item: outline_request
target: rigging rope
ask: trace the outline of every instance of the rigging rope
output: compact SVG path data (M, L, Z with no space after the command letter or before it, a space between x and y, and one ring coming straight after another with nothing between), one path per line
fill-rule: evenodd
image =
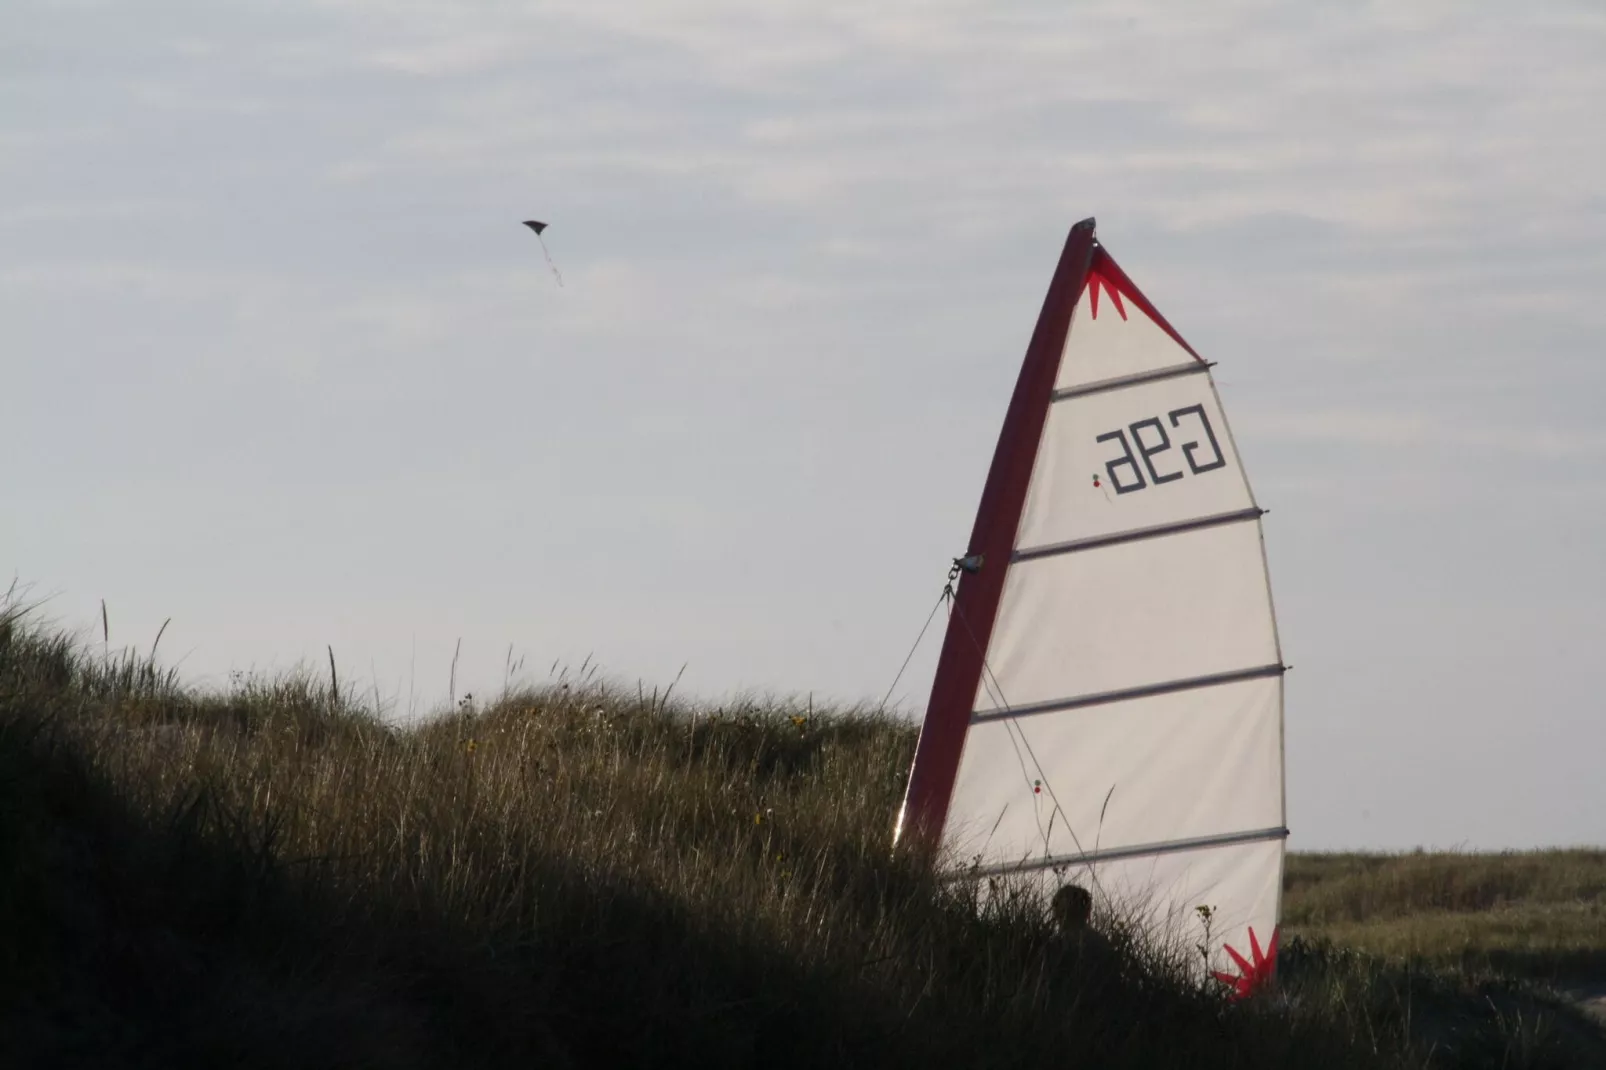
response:
M878 712L882 712L917 650L938 610L946 602L952 604L955 596L955 583L960 575L965 572L974 572L980 568L983 558L979 555L960 558L954 558L944 587L898 672L878 707Z
M898 672L879 705L878 712L883 712L889 699L896 688L937 613L945 601L952 597L952 574L948 584L938 598Z
M1052 804L1050 829L1052 825L1052 816L1055 812L1061 817L1079 853L1088 855L1076 833L1067 813L1060 803L1044 768L1032 748L1011 706L1004 695L1002 688L964 612L954 599L951 612L957 613L961 623L981 659L984 674L983 685L996 698L1006 715L1006 730L1012 727L1015 732L1008 734L1020 761L1020 745L1024 747L1039 775L1039 781L1046 790ZM1044 861L1052 857L1048 835L1038 818L1038 828L1044 839ZM1100 894L1104 894L1092 862L1086 864L1090 878ZM1017 734L1021 743L1014 744ZM1058 873L1061 867L1054 867Z
M1044 843L1044 860L1052 857L1050 838L1054 814L1061 818L1079 853L1087 854L1043 767L1011 707L978 639L957 600L954 586L961 574L978 571L984 560L978 555L954 559L945 585L878 708L878 712L883 711L923 640L938 610L947 603L950 615L957 614L963 629L980 656L983 670L982 686L1006 713L1005 727L1028 787L1035 788L1038 783L1047 791L1052 806L1048 828L1044 828L1040 815L1033 814ZM1093 863L1085 863L1093 886L1103 895ZM1034 780L1026 768L1027 757L1040 776ZM1055 866L1055 873L1062 874L1064 868Z

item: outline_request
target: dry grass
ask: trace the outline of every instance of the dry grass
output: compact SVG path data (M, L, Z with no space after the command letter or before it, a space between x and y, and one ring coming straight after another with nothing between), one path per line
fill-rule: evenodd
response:
M1408 959L1470 971L1496 972L1565 984L1606 981L1606 850L1549 850L1490 854L1413 852L1389 855L1293 855L1288 862L1284 916L1288 932L1396 959Z
M223 694L196 693L136 654L107 658L26 627L14 610L0 611L0 918L10 936L0 954L0 1063L117 1066L910 1065L1287 1066L1516 1066L1580 1066L1603 1050L1574 1016L1519 986L1378 965L1366 958L1292 941L1278 998L1233 1007L1154 955L1090 962L1053 942L1030 902L983 912L933 882L921 859L892 857L889 834L915 737L910 726L857 711L817 714L779 704L695 710L579 680L448 713L408 732L388 726L312 676L245 682Z

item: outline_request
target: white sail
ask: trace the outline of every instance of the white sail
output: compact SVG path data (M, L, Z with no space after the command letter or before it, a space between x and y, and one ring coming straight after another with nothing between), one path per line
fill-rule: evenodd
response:
M1273 967L1286 827L1282 738L1282 663L1262 543L1260 516L1206 364L1188 347L1096 241L1087 220L1068 242L1005 425L970 551L980 570L963 577L899 829L914 814L934 826L963 880L1007 874L1045 884L1080 883L1111 909L1143 924L1154 937L1192 948L1209 934L1212 969L1257 983ZM968 684L963 710L953 695Z

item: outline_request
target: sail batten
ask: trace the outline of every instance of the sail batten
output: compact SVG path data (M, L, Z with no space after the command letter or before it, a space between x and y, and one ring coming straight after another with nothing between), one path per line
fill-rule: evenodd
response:
M1022 861L1018 863L1002 863L954 871L949 875L955 879L974 879L1013 873L1027 873L1049 869L1065 868L1093 863L1127 860L1184 852L1216 849L1252 843L1285 839L1290 831L1282 825L1267 828L1090 851Z
M1182 533L1214 526L1256 520L1267 511L1257 506L1244 509L1134 529L1043 546L1029 547L1017 550L1012 555L1012 564L1036 559L1114 545L1121 543Z
M1180 376L1205 373L1214 364L1200 361L1193 361L1188 363L1115 377L1056 390L1051 399L1057 402Z
M1244 669L1187 678L1120 690L1077 696L1025 706L1013 706L976 711L971 718L972 725L1007 719L1014 719L1042 714L1062 712L1094 706L1107 705L1153 696L1200 689L1238 682L1282 675L1288 668L1279 662Z
M1092 219L1072 228L1026 354L983 493L960 581L896 832L941 849L949 873L1015 874L1047 891L1069 879L1094 889L1102 907L1164 942L1209 939L1240 947L1271 941L1278 924L1286 817L1283 748L1283 664L1263 543L1263 514L1248 483L1207 362L1192 349L1092 235ZM1232 956L1218 943L1210 949L1212 968L1229 968Z

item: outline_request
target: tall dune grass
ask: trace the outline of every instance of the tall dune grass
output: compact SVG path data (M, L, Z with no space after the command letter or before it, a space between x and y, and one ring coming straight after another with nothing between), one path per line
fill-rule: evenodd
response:
M1354 955L1292 942L1277 995L1234 1006L1157 954L1092 959L1055 940L1029 898L984 909L931 879L930 860L893 853L889 835L915 738L911 726L861 709L825 713L779 703L692 707L579 679L455 708L403 731L316 674L242 680L217 693L189 689L146 654L100 652L32 627L14 606L0 611L0 923L0 1066L73 1060L108 1066L1193 1066L1399 1067L1430 1065L1565 1066L1590 1049L1586 1025L1537 994L1491 980L1476 992L1452 977L1383 968ZM1424 1000L1440 1007L1430 1037L1409 1010Z

